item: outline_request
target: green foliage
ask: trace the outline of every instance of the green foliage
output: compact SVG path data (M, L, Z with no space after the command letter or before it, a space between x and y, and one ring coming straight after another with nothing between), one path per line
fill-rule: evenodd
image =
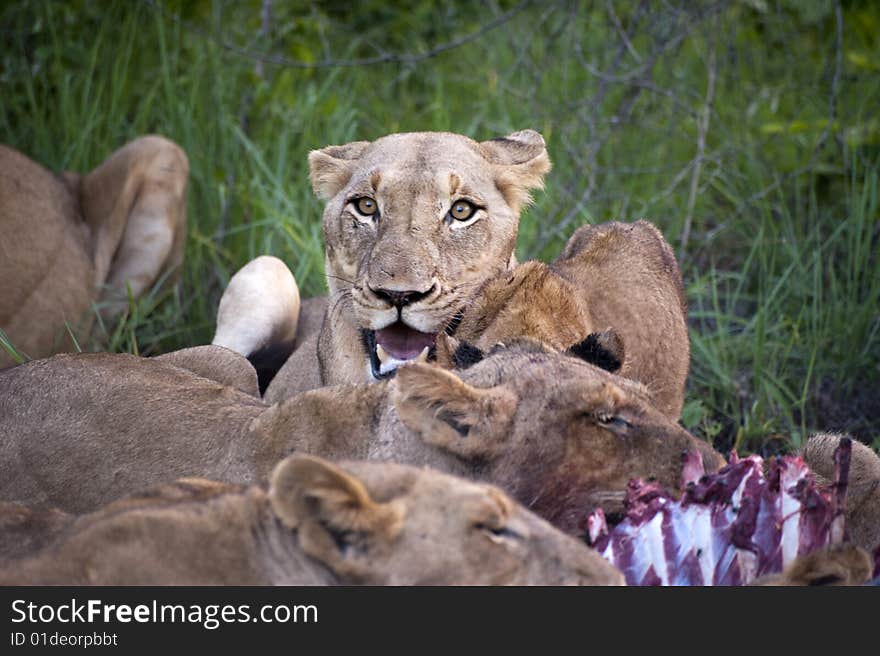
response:
M814 429L848 429L867 442L880 438L880 291L878 181L880 154L880 8L872 2L844 2L839 27L835 3L756 0L714 3L494 2L274 2L267 21L262 2L19 0L0 9L5 44L0 56L0 139L54 169L89 170L121 144L139 134L158 131L181 144L192 161L186 266L180 288L142 298L119 325L99 330L93 347L153 354L210 340L218 298L232 273L257 254L272 253L290 263L305 296L324 292L320 206L308 186L306 153L313 148L407 130L451 130L484 139L527 126L540 130L546 138L555 167L521 226L518 255L551 259L580 223L648 217L662 229L680 256L691 308L692 372L683 423L719 445L747 451L792 448Z
M813 406L818 397L829 395L836 406L876 403L876 371L880 356L880 260L877 256L878 196L878 160L874 160L865 170L855 164L840 202L820 204L813 185L796 185L796 193L805 194L803 216L794 215L785 203L769 203L754 223L743 224L742 243L748 244L748 252L739 270L721 272L714 266L694 277L690 286L693 358L691 389L698 394L702 405L711 409L706 417L722 417L741 428L734 439L746 449L757 448L769 433L785 430L797 446L811 429L824 427L822 419L835 421L829 409ZM858 408L852 407L853 430L874 431L876 426L858 415Z

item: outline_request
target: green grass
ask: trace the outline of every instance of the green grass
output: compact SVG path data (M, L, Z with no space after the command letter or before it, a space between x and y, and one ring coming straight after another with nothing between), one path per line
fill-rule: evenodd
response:
M98 331L90 348L153 354L210 341L219 294L237 268L258 254L271 253L290 263L305 296L324 292L320 205L308 186L306 154L312 148L406 130L451 130L484 139L525 127L538 128L546 137L554 168L520 228L519 257L552 258L578 224L646 217L658 224L679 254L691 306L692 368L683 423L724 448L766 452L795 447L816 429L842 429L880 447L880 208L878 204L880 157L880 11L871 3L850 3L843 7L840 44L833 4L816 2L730 3L713 13L709 3L667 3L647 14L634 3L501 3L494 14L481 3L450 3L439 15L430 3L407 3L408 11L394 11L395 3L366 2L351 14L340 3L276 3L268 32L260 34L260 3L31 1L7 2L0 15L6 45L0 55L0 139L53 169L89 170L128 139L154 131L172 138L188 152L191 165L186 262L180 287L141 298L121 324ZM309 68L266 63L260 74L243 50L304 62L370 57L382 52L419 53L473 31L508 10L512 19L460 47L414 63Z
M831 395L834 404L849 408L850 421L864 432L876 431L876 423L859 416L858 404L874 404L872 411L876 413L877 394L876 379L880 297L880 260L876 257L879 174L876 162L868 170L853 166L841 209L822 208L813 196L800 217L779 206L780 211L764 211L749 228L755 231L742 237L751 245L739 270L721 271L714 267L692 277L690 286L693 359L689 423L711 434L725 427L716 417L724 417L737 445L751 447L783 429L794 446L798 446L809 431L822 427L822 410L816 407L817 397Z

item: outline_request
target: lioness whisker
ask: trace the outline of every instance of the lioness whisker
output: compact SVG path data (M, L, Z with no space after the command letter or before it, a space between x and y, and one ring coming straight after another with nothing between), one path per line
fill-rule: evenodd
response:
M357 282L342 277L329 274L325 274L325 277L330 278L344 282L352 285L353 286L357 286Z

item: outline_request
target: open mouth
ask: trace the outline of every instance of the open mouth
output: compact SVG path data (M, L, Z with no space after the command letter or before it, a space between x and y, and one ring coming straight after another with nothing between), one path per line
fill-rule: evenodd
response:
M377 379L382 379L392 377L397 367L408 362L424 362L434 358L436 333L423 333L408 326L400 320L380 330L362 330L364 345L368 353L373 377Z

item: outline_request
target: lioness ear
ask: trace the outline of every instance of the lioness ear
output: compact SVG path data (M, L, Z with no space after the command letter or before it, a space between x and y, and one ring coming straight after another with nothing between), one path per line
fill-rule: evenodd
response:
M313 189L317 196L325 200L333 197L347 184L352 174L352 162L359 159L370 142L364 141L359 141L339 146L329 146L319 150L314 150L309 153L310 179Z
M613 373L619 370L625 358L624 342L612 327L602 332L590 334L582 341L569 347L568 353L598 367Z
M287 526L298 530L299 544L305 553L323 562L340 575L357 576L364 573L359 556L378 546L389 544L399 534L405 512L402 504L398 502L381 503L374 502L361 481L334 464L313 456L297 455L287 458L276 466L270 481L269 500L275 515Z
M477 388L465 383L453 373L428 364L415 363L398 368L393 388L392 397L400 418L407 427L420 435L424 441L444 449L464 459L490 459L502 448L515 412L517 397L505 387Z
M517 212L532 202L529 190L543 187L543 178L551 168L551 164L543 137L535 130L522 130L501 138L485 141L480 144L484 157L494 165L496 185L509 205Z

